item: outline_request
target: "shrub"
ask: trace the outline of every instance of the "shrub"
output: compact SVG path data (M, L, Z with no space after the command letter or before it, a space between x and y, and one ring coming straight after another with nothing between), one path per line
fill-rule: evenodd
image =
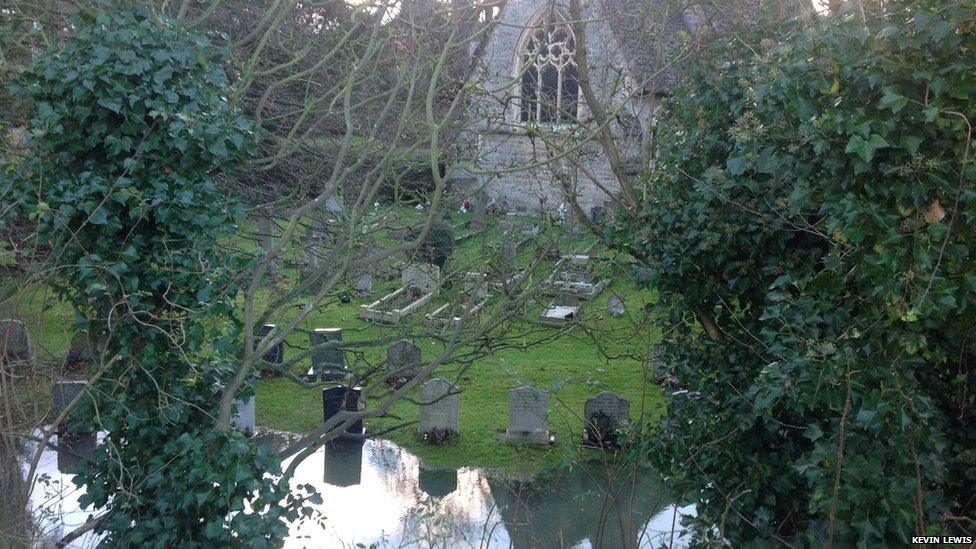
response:
M454 248L454 232L452 226L445 221L437 221L431 226L426 237L416 251L414 256L416 260L441 267L443 267L447 260L453 252Z
M622 229L609 231L613 244L640 258L635 277L658 289L671 314L662 317L662 362L681 388L702 395L682 411L682 420L662 422L664 447L656 454L676 486L698 502L698 517L692 520L700 543L722 535L735 546L773 538L803 545L908 544L913 534L958 531L974 513L976 467L974 421L973 330L976 325L976 199L971 126L976 119L976 13L970 1L895 0L863 4L865 21L858 10L756 34L740 33L715 45L711 56L691 66L684 87L674 94L658 127L656 162L638 212L624 215Z
M216 241L233 231L242 207L217 189L213 176L238 164L253 148L252 124L225 101L230 81L214 58L217 52L208 39L170 20L154 18L146 9L121 3L92 16L80 10L65 38L28 69L12 92L32 108L30 154L11 177L21 211L36 220L39 244L52 246L52 286L62 299L72 304L107 356L119 359L95 366L103 376L92 385L93 405L86 420L106 433L91 462L74 480L86 489L78 503L108 510L96 526L105 545L209 546L277 544L287 531L285 520L297 517L298 500L290 497L276 456L232 429L217 429L218 399L211 388L233 377L233 351L240 348L239 324L234 323L235 273L243 259L220 252Z

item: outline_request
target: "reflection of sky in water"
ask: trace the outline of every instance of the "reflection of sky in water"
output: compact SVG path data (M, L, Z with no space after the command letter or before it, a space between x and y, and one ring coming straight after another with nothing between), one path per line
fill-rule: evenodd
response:
M636 486L627 483L620 492L607 489L605 469L579 467L533 483L497 480L476 469L463 468L455 472L421 470L418 458L389 441L369 440L359 444L345 443L320 449L299 465L291 484L312 484L324 499L315 518L292 526L284 547L354 547L357 543L387 547L581 547L656 547L669 544L675 508L667 503L653 474L642 475ZM76 507L80 493L71 482L71 475L58 472L58 453L47 449L40 458L39 471L47 481L38 483L30 498L33 511L46 532L68 532L83 524L91 514ZM90 547L97 538L85 536L71 547ZM686 543L675 535L675 547ZM688 506L678 513L694 512ZM62 453L62 467L67 463Z

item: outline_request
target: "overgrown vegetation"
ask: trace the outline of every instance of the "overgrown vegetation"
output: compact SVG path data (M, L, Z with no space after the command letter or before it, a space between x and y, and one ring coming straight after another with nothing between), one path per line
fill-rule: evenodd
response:
M237 285L232 276L245 260L219 251L216 240L234 230L243 209L216 188L214 176L235 166L253 148L252 124L227 104L228 79L215 57L218 53L205 36L145 10L127 7L74 17L71 36L39 58L21 77L12 92L32 108L30 154L7 180L20 213L36 220L39 243L51 247L52 289L78 313L77 326L90 330L102 356L90 373L92 403L78 421L101 427L107 437L74 481L86 489L80 504L106 510L92 520L90 528L105 534L104 544L207 545L237 543L256 545L276 543L286 534L285 520L297 517L300 500L288 495L288 485L281 483L279 458L217 421L221 387L234 374L233 359L241 344L235 314Z
M761 32L742 32L713 46L710 58L692 64L684 87L673 95L656 135L658 159L637 211L622 218L612 241L642 260L636 276L658 290L670 313L662 321L680 327L665 337L661 357L678 390L699 391L702 396L683 409L683 420L662 423L666 443L659 456L674 485L698 502L698 516L693 521L700 544L730 540L736 547L771 540L808 546L905 544L921 533L971 532L976 509L974 416L973 327L976 323L976 199L971 128L976 116L976 10L970 0L893 0L850 3L833 16Z

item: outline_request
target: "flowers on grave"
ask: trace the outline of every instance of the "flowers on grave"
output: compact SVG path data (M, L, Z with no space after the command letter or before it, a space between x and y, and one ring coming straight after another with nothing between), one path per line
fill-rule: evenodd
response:
M87 360L79 349L71 348L67 352L65 358L65 367L73 369L83 367L87 362Z
M445 428L434 428L423 433L422 438L425 443L432 446L441 446L455 441L458 437L458 433L451 429Z
M586 434L585 445L597 448L607 451L618 450L621 446L620 437L621 433L616 421L609 415L603 412L597 412L591 415L586 430Z

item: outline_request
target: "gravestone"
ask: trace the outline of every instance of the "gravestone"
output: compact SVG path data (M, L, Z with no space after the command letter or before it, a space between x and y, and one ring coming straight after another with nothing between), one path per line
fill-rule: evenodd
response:
M482 301L488 297L488 289L487 276L485 273L469 272L465 274L465 282L464 293L467 298L473 301Z
M231 420L231 425L236 428L244 432L246 436L252 436L256 428L255 418L256 406L256 396L252 395L247 400L237 399L234 402L235 408L234 416Z
M610 296L607 302L607 309L609 314L614 317L622 317L626 314L626 310L624 302L622 298L615 294Z
M65 436L67 435L59 435L57 443L57 448L56 455L58 471L64 474L76 474L80 472L84 464L90 461L94 453L97 442L97 435L94 433L84 433L84 434Z
M440 275L440 268L434 265L412 263L403 270L401 278L402 285L410 290L425 294L432 292L439 285Z
M310 343L313 348L311 357L312 365L306 376L306 381L330 381L342 379L349 375L346 362L345 351L338 346L325 346L329 343L342 344L342 328L317 328L309 336Z
M594 224L598 225L602 225L607 221L608 215L608 211L606 207L602 206L594 206L591 210L591 220Z
M339 487L347 487L361 484L364 440L331 440L323 446L324 461L323 468L323 480L328 484Z
M459 435L459 394L450 394L454 387L448 380L436 378L428 381L420 387L420 399L426 403L420 406L420 433L428 433L435 430L440 430Z
M513 389L509 391L509 422L507 430L500 437L501 442L533 444L548 444L551 438L547 426L547 413L548 393L535 387L526 386Z
M442 498L457 490L458 480L457 470L436 470L420 468L418 476L418 483L421 490L433 498Z
M32 357L29 333L27 327L22 321L15 319L0 320L0 363L7 363L30 362Z
M87 386L87 381L57 381L52 384L52 420L56 419L71 403L78 395L84 392ZM69 431L69 424L72 418L76 417L75 412L81 404L80 401L57 427L57 433L61 436L66 436L87 434L93 431L80 430ZM83 395L82 399L87 398Z
M389 347L387 351L387 368L391 374L401 378L411 378L417 375L421 367L422 359L421 349L410 341L405 339L401 339Z
M356 293L360 296L368 296L372 292L373 284L373 280L371 274L363 274L356 279L354 286Z
M630 417L630 404L628 400L610 391L604 391L586 400L584 411L585 430L584 439L584 445L591 446L607 450L617 449L618 445L617 433L628 424Z
M474 198L472 208L473 206L473 211L471 223L471 229L479 232L484 231L486 227L487 209L487 194L483 191L479 191Z
M267 351L262 358L266 362L277 365L283 363L284 349L283 342L280 342ZM259 341L273 332L276 328L276 324L266 324L258 329L256 336Z
M518 258L518 247L514 236L510 234L506 234L504 238L505 238L503 245L503 257L510 268L515 268L515 264Z
M341 411L359 411L361 406L361 389L357 387L349 387L339 386L323 389L323 412L324 422L328 422L333 417ZM363 421L360 419L348 426L344 431L345 435L363 436L364 431Z
M73 354L76 360L81 361L91 361L94 357L93 345L88 331L83 330L75 333L71 340L69 350L69 355Z

